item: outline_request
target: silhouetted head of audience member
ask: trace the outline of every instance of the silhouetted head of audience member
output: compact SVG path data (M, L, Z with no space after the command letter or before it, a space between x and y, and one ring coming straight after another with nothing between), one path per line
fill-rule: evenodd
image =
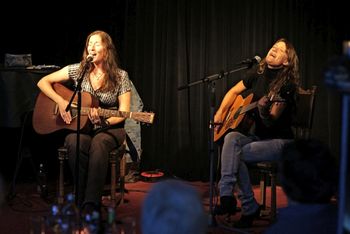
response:
M161 181L154 185L146 197L143 204L141 222L141 229L143 234L154 234L158 233L167 234L202 234L206 233L207 227L207 218L198 192L191 186L182 181L170 179Z
M336 194L338 182L338 172L336 160L332 155L329 148L321 141L314 139L307 140L296 140L286 145L283 150L280 165L280 174L281 184L286 194L291 201L302 203L330 203L332 196Z

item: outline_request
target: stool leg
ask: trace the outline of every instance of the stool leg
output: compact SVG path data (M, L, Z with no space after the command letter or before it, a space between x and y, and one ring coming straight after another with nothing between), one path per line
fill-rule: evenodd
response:
M277 203L276 198L276 176L273 172L271 175L271 221L274 222L276 218L277 205L275 204Z
M125 158L123 162L123 157L125 150L125 146L124 144L117 149L112 150L109 154L109 161L111 165L111 206L115 207L117 203L116 200L116 194L115 196L116 190L116 167L117 159L120 164L120 168L121 180L122 181L124 181L125 174L125 162L126 164ZM121 198L120 203L124 203L124 185L122 186L121 184ZM124 167L121 166L122 165L124 165ZM121 175L124 174L123 176Z
M115 207L116 203L116 195L115 197L116 189L116 162L115 157L112 156L110 159L111 169L111 207Z
M267 177L267 176L265 172L262 173L262 178L260 180L260 196L261 194L260 198L261 198L260 202L264 209L266 208L266 189L267 183L266 185Z
M124 203L125 187L125 182L126 166L126 158L124 154L120 160L120 186L121 200L120 202L121 204Z

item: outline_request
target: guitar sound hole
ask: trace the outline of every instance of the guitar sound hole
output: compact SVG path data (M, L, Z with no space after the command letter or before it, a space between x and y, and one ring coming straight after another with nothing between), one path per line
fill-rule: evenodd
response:
M78 114L76 109L73 109L70 111L71 115L72 119L73 119L77 118L77 114Z
M237 119L241 112L242 107L243 106L239 107L239 109L235 112L234 117L234 119Z

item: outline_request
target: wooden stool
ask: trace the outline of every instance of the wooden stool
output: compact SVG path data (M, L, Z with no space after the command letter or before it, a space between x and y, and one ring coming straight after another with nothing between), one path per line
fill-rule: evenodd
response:
M254 165L254 168L258 170L258 171L261 175L260 180L260 190L261 198L260 203L263 207L263 210L261 212L262 215L269 215L270 217L270 221L273 222L276 220L277 208L277 194L276 190L277 178L277 170L278 166L276 162L262 162ZM270 196L271 196L270 203L270 208L269 212L266 208L267 208L266 199L266 189L269 183L271 187L271 191Z
M125 179L126 163L126 159L124 155L126 151L126 146L127 145L123 144L117 148L112 150L109 154L109 161L111 168L111 186L110 190L111 202L111 206L115 208L116 204L124 203L125 187ZM59 171L59 177L58 196L57 200L58 204L64 204L64 162L68 159L67 148L65 147L61 147L58 149ZM116 202L116 177L117 179L116 172L116 165L119 160L120 166L120 201Z
M119 148L112 150L109 154L109 161L111 165L111 205L113 208L117 204L121 204L124 203L125 187L125 182L126 160L125 156L126 148L125 144L122 144ZM119 180L120 184L120 201L117 203L116 200L116 164L119 159L120 167L120 176Z

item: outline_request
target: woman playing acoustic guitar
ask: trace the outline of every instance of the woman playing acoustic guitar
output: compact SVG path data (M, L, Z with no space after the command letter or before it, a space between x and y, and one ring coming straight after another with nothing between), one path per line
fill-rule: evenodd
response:
M291 128L293 112L295 111L295 93L299 83L299 61L295 50L292 44L283 38L277 41L268 52L266 56L256 67L252 68L250 73L229 90L224 97L221 104L214 117L214 121L217 126L214 135L223 135L220 141L223 141L221 156L221 177L219 182L220 198L220 205L215 207L214 212L217 216L227 214L231 215L235 213L237 201L233 193L236 184L240 190L238 198L240 199L242 208L242 215L240 219L234 226L240 228L250 227L253 223L254 219L258 217L260 213L260 207L256 200L251 186L248 169L245 163L253 163L261 161L270 161L277 160L279 156L283 145L293 139L293 134ZM257 108L253 108L247 115L254 120L254 124L249 132L241 132L237 129L230 129L224 134L222 134L223 127L233 104L238 100L245 100L240 95L244 96L247 92L253 97L252 101L257 101Z
M65 124L70 124L74 122L70 111L66 112L66 108L69 103L70 97L63 97L55 88L55 84L71 80L76 86L81 80L81 91L87 92L97 99L100 107L108 108L116 108L120 111L130 112L130 92L131 88L128 73L120 68L117 59L117 53L111 37L106 32L100 31L96 31L88 35L83 53L82 60L80 63L72 64L44 77L38 82L38 86L45 95L56 103L57 103L60 115ZM80 133L79 143L80 147L79 158L79 174L76 189L77 204L85 211L88 212L99 208L108 168L108 156L110 151L123 143L126 136L124 128L124 122L125 118L115 116L106 118L101 116L98 108L91 108L88 116L93 126L90 132ZM76 148L77 138L76 133L69 133L65 140L65 145L68 150L69 161L72 171L75 172Z

